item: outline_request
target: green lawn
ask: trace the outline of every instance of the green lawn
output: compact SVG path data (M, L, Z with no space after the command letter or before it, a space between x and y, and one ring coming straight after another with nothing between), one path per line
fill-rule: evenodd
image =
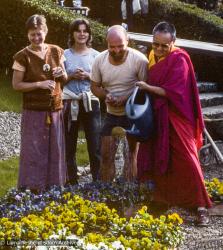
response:
M19 157L13 157L7 160L1 161L0 162L0 197L4 195L7 191L9 189L16 186L18 175L18 171ZM77 162L79 166L82 165L87 165L89 162L86 143L80 143L82 144L78 144L77 153ZM83 139L83 134L84 133L80 132L80 135Z
M87 150L87 146L86 142L84 143L78 143L77 148L77 162L78 166L85 165L89 163L89 159ZM84 134L81 130L79 133L79 138L84 138Z
M20 112L21 110L21 106L22 94L14 90L13 90L11 82L11 77L0 74L0 110L3 111L9 111Z
M0 197L4 195L8 189L9 189L16 186L18 171L18 157L13 157L8 160L2 161L0 161L0 180L1 178L0 185Z

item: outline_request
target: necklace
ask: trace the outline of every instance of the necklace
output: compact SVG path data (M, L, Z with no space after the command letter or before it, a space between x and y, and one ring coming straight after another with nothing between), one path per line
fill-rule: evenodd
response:
M31 45L29 45L28 48L31 52L37 55L41 58L44 59L47 51L48 46L46 45L42 46L44 47L39 47L39 50L38 50L34 47Z

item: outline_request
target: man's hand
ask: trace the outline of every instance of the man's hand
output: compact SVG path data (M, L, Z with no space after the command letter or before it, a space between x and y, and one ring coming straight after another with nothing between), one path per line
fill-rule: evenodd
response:
M106 105L107 103L112 106L115 106L116 101L117 97L113 96L113 95L109 93L107 94L106 95L105 101Z
M125 96L118 96L120 97L116 97L115 106L119 107L120 106L124 106L127 100L127 97Z
M109 93L109 94L106 95L106 97L105 102L112 106L117 107L124 106L126 102L127 98L127 96L113 96L113 95Z

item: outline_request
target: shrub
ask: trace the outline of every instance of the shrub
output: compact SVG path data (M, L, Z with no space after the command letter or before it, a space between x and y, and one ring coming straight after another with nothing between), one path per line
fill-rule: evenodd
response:
M154 26L160 21L164 20L175 24L177 31L177 37L186 39L212 42L217 43L222 43L223 31L223 21L221 18L211 14L211 12L200 9L194 5L181 2L177 0L149 0L149 11L148 16L144 17L138 15L134 17L133 32L146 33L151 34ZM194 50L186 50L190 53L199 81L214 81L221 82L223 78L223 70L222 57L214 56L211 54L202 54ZM118 23L122 22L120 11L120 7L121 1L107 0L104 3L104 0L83 0L84 5L89 6L91 10L90 13L91 17L100 19L104 24L109 25L114 24L114 22ZM114 16L107 14L109 13L114 13Z
M4 49L4 53L1 54L0 69L3 69L8 67L10 68L12 64L12 58L15 53L22 48L27 45L27 37L25 27L25 23L28 17L36 13L45 15L47 22L49 30L47 37L47 42L59 45L63 48L67 48L67 40L68 28L71 21L78 16L71 11L62 8L51 1L39 0L1 0L0 16L1 16L0 30L2 35L0 42L0 47ZM105 33L105 26L93 20L89 20L92 26L94 40L93 42L93 46L98 49L101 49L105 47L104 37Z
M210 10L212 10L217 9L218 5L220 5L221 0L180 0L180 1L192 4L196 4L199 8Z
M210 12L200 9L192 5L184 3L174 0L150 0L150 11L149 15L151 15L150 22L152 26L161 20L165 20L174 23L176 27L177 33L177 38L182 38L218 43L222 43L223 31L223 20L220 18L210 14ZM187 50L190 54L197 74L200 81L212 81L221 82L223 75L223 70L222 57L213 56L211 52L208 54L202 54L194 50Z
M211 42L222 43L223 31L223 20L207 11L198 8L194 5L181 2L177 0L149 0L149 12L147 17L135 16L134 19L134 26L133 31L143 33L151 33L153 28L158 21L165 20L171 22L175 24L178 32L178 37L187 39L207 41ZM100 18L106 25L110 25L114 23L122 23L120 8L121 1L107 0L105 4L104 0L83 0L84 4L91 8L90 15L94 18ZM110 15L109 13L114 13L114 15Z
M0 69L11 68L13 55L27 44L25 25L26 19L31 15L37 13L43 14L46 16L49 28L49 33L47 37L47 42L57 44L63 48L66 48L68 28L69 24L77 15L68 10L62 8L54 3L55 0L1 0L0 16L1 16L0 30L2 35L0 42L0 46L4 49L4 53L1 54ZM177 29L177 36L180 38L213 42L222 43L223 31L223 20L207 11L202 10L193 5L184 3L177 0L149 0L149 12L147 17L136 16L135 21L135 32L151 33L153 28L156 23L165 20L174 23ZM83 0L83 5L89 6L91 10L90 15L94 18L99 19L108 25L121 23L120 5L121 0L113 1L115 0ZM223 66L221 62L222 58L205 55L192 54L192 58L200 80L221 81L222 79ZM93 47L100 50L106 46L104 37L105 33L105 26L97 22L90 19L92 26L94 40L93 41Z
M213 15L209 12L198 8L193 5L180 2L176 0L150 0L150 13L151 15L154 9L153 17L151 17L151 24L155 23L161 19L174 23L178 32L178 37L183 38L194 40L206 41L211 42L222 43L223 31L223 20L220 18ZM155 10L157 10L163 10L159 12Z

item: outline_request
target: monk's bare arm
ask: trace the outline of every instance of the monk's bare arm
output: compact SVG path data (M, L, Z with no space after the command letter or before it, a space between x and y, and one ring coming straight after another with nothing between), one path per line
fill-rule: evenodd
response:
M136 86L139 86L139 88L148 92L152 94L153 94L161 96L166 96L166 92L165 89L164 89L160 87L150 85L145 82L141 81L140 81L136 83Z

